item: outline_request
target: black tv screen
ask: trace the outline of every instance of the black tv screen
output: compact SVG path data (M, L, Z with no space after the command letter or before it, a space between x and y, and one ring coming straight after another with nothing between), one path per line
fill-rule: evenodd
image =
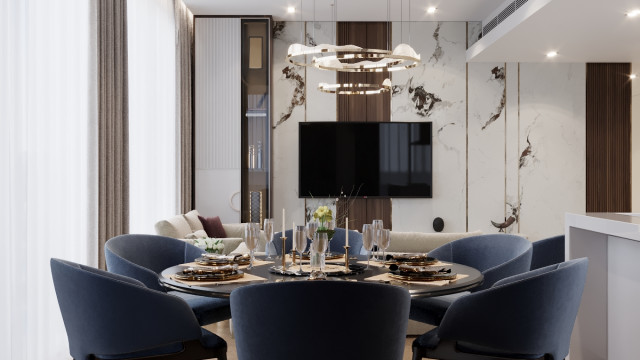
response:
M299 196L303 198L314 197L336 197L341 195L363 197L401 197L432 198L432 122L386 122L382 123L364 122L301 122L299 126Z

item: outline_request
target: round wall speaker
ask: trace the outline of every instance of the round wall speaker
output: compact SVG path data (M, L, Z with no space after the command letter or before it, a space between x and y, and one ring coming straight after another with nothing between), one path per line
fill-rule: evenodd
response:
M441 232L444 228L444 221L442 218L438 217L433 220L433 229L437 232Z

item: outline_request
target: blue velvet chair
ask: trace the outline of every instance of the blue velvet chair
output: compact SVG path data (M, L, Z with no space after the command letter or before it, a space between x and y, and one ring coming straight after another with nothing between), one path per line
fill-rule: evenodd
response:
M560 263L565 260L565 236L563 235L553 237L532 242L532 257L530 270L533 270L550 265Z
M410 298L409 292L399 287L373 283L338 281L290 281L290 282L250 285L234 290L231 294L231 306L238 359L283 360L303 359L308 360L324 359L340 360L353 359L382 360L401 360L403 356Z
M476 292L460 298L453 302L445 314L440 326L417 338L413 344L413 360L425 357L433 359L535 359L556 360L565 358L568 354L571 334L580 304L586 278L588 261L585 257L558 264L552 265L497 281L491 288Z
M147 288L140 281L68 261L57 259L51 259L50 264L56 294L68 337L70 353L75 360L112 359L171 359L178 360L216 358L226 360L227 344L223 339L201 327L188 304L180 298Z
M334 228L335 232L333 237L329 244L331 252L344 254L345 250L344 248L346 237L346 229L342 228ZM360 254L363 245L362 238L362 234L353 230L349 230L349 236L350 254L355 255ZM273 244L277 252L275 255L281 255L282 243L281 237L282 232L278 232L274 234ZM292 230L290 229L284 231L287 238L285 246L285 250L288 254L292 248ZM311 240L307 239L307 244L306 251L308 251Z
M532 249L531 242L519 236L504 234L488 234L459 239L441 246L429 252L429 255L445 262L454 262L473 267L480 271L484 277L483 283L470 291L477 291L491 287L495 282L503 278L528 271L531 263ZM438 325L451 303L458 298L469 293L463 292L455 294L423 299L412 299L410 319L434 325Z
M166 268L180 264L190 262L202 254L202 249L178 239L155 235L135 234L128 234L115 237L107 241L105 245L105 252L107 271L136 279L143 283L148 288L169 293L180 297L189 304L201 325L206 325L231 318L229 301L225 299L218 299L166 290L159 281L159 274Z

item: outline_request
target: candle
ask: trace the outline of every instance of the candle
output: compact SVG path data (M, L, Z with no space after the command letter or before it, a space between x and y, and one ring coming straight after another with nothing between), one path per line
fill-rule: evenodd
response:
M283 207L282 212L282 234L281 236L285 237L285 210Z
M346 218L346 235L345 246L349 246L349 220L347 216Z
M292 222L292 250L296 251L295 250L296 244L295 245L296 239L296 233L295 222Z

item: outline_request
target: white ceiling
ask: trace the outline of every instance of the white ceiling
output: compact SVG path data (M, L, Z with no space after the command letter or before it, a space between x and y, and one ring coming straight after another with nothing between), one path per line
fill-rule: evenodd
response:
M467 51L467 60L473 62L542 62L546 61L567 62L640 62L640 16L629 18L624 14L633 9L640 9L640 0L528 0L528 2ZM275 20L299 21L301 15L299 10L302 5L302 20L331 21L385 21L389 18L393 21L482 21L494 16L505 0L390 0L390 12L387 11L387 0L337 0L337 19L332 18L332 0L183 0L195 15L272 15ZM553 49L560 54L552 60L546 59L545 54ZM435 15L427 14L425 9L433 5L439 9ZM296 14L288 14L286 10L290 6L296 7Z
M315 21L330 21L335 20L332 16L332 4L335 0L183 0L194 15L272 15L275 21L299 21L301 13L297 10L302 6L302 17L304 21L312 21L314 17L314 2L315 4ZM505 0L390 0L390 8L389 15L392 22L401 20L410 21L481 21ZM387 0L337 0L337 21L387 21ZM435 15L427 14L426 9L431 6L439 8ZM291 6L296 8L296 14L288 14L286 9Z

